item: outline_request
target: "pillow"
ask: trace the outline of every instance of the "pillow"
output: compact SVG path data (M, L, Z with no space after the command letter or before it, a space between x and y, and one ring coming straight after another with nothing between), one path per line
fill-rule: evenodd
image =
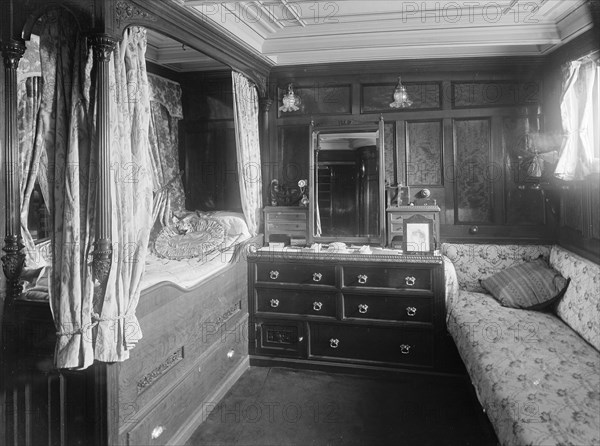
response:
M570 279L566 279L558 272L549 266L544 259L540 258L532 261L523 263L503 270L487 278L480 280L482 287L490 293L501 305L506 307L540 311L548 310L561 299L570 283Z
M165 227L160 231L154 243L154 250L157 255L164 258L175 260L188 259L198 257L202 257L214 251L223 244L225 237L223 226L217 221L213 219L194 217L196 218L189 218L181 219L173 224Z

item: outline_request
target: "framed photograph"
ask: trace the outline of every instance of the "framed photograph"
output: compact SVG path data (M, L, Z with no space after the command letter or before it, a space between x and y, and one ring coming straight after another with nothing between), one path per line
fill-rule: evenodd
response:
M411 218L404 219L403 234L403 249L406 254L414 254L433 253L435 247L435 243L433 235L433 220L418 214L410 217Z

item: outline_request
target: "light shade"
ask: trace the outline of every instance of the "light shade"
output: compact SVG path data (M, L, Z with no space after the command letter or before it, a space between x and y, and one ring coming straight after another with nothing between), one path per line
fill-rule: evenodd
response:
M278 108L282 112L290 112L299 110L300 101L300 97L296 95L293 90L293 85L290 83L288 86L288 90L286 94L284 94L282 101L283 105Z
M413 102L409 98L406 89L401 82L401 78L399 75L398 79L398 83L395 89L393 94L394 102L389 104L390 108L406 108L411 106Z

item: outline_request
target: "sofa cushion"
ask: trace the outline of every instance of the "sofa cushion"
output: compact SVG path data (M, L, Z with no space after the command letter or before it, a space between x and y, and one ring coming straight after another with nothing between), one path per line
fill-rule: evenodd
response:
M482 287L486 290L502 305L506 307L527 309L541 311L555 304L563 295L569 283L561 274L549 266L545 260L540 258L529 262L525 262L506 269L480 281Z
M460 288L470 291L481 292L485 291L481 286L479 280L490 276L506 268L541 257L548 260L550 252L550 245L502 245L480 244L466 244L444 243L442 247L442 254L448 257L453 263L455 267Z
M600 265L594 263L558 246L553 246L550 257L550 265L558 271L565 277L569 277L571 282L563 298L559 303L556 309L557 315L598 350L600 350Z
M552 314L503 307L488 294L461 291L448 308L448 327L471 378L479 399L496 431L501 445L600 445L600 353L563 322Z

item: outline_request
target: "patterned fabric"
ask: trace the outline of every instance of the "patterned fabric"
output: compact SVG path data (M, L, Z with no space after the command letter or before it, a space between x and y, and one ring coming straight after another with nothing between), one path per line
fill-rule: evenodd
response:
M44 140L39 142L45 149L47 156L45 165L40 166L40 175L46 175L48 188L45 197L49 208L52 233L52 266L49 278L50 303L57 333L57 342L55 352L55 365L59 368L85 368L93 363L94 357L92 342L92 309L94 294L91 266L87 255L93 250L96 201L95 176L89 173L97 164L96 151L91 150L94 136L94 104L95 86L91 82L92 54L71 15L53 10L46 13L40 34L40 57L43 77L42 96L38 119L38 134Z
M258 99L256 87L250 83L248 79L240 73L232 72L234 108L234 117L237 157L237 162L242 208L250 233L256 236L260 223L262 204L262 184L260 150L260 143L258 127Z
M182 91L181 87L178 83L154 74L147 74L150 92L150 101L160 103L165 107L172 118L183 119L182 104Z
M199 257L201 261L209 254L222 245L225 239L225 234L224 227L218 221L208 218L201 218L195 215L190 218L179 220L175 224L164 227L160 232L154 244L154 248L157 255L163 258L174 260L188 259Z
M111 199L111 230L113 246L112 262L103 299L95 301L93 317L97 327L94 350L96 360L106 362L124 361L129 358L130 351L143 336L135 313L141 290L140 283L145 270L145 261L148 251L149 238L152 225L152 185L149 137L150 105L145 55L147 45L146 30L140 27L130 27L124 33L122 42L115 50L110 62L110 82L116 94L116 100L110 101L111 160L113 164L110 195Z
M481 285L497 300L504 306L513 308L532 309L540 309L554 301L561 293L567 284L567 280L551 267L542 259L536 259L530 262L525 262L499 272L481 281Z
M594 263L557 246L553 246L550 257L550 264L565 277L571 278L571 282L563 298L559 303L557 309L557 315L597 349L600 350L600 265Z
M451 260L455 267L460 288L470 291L485 292L478 281L509 267L538 258L540 254L546 261L550 253L550 246L542 245L502 245L480 244L459 244L443 243L442 248L442 254L446 256Z
M491 422L502 445L600 445L600 353L555 316L550 314L503 307L489 295L461 290L458 297L450 301L448 327L473 382L479 399Z
M169 224L173 212L185 209L185 198L179 166L178 139L178 120L170 115L166 107L158 102L150 102L151 114L150 118L149 137L151 152L153 191L153 222L159 222L161 227Z

